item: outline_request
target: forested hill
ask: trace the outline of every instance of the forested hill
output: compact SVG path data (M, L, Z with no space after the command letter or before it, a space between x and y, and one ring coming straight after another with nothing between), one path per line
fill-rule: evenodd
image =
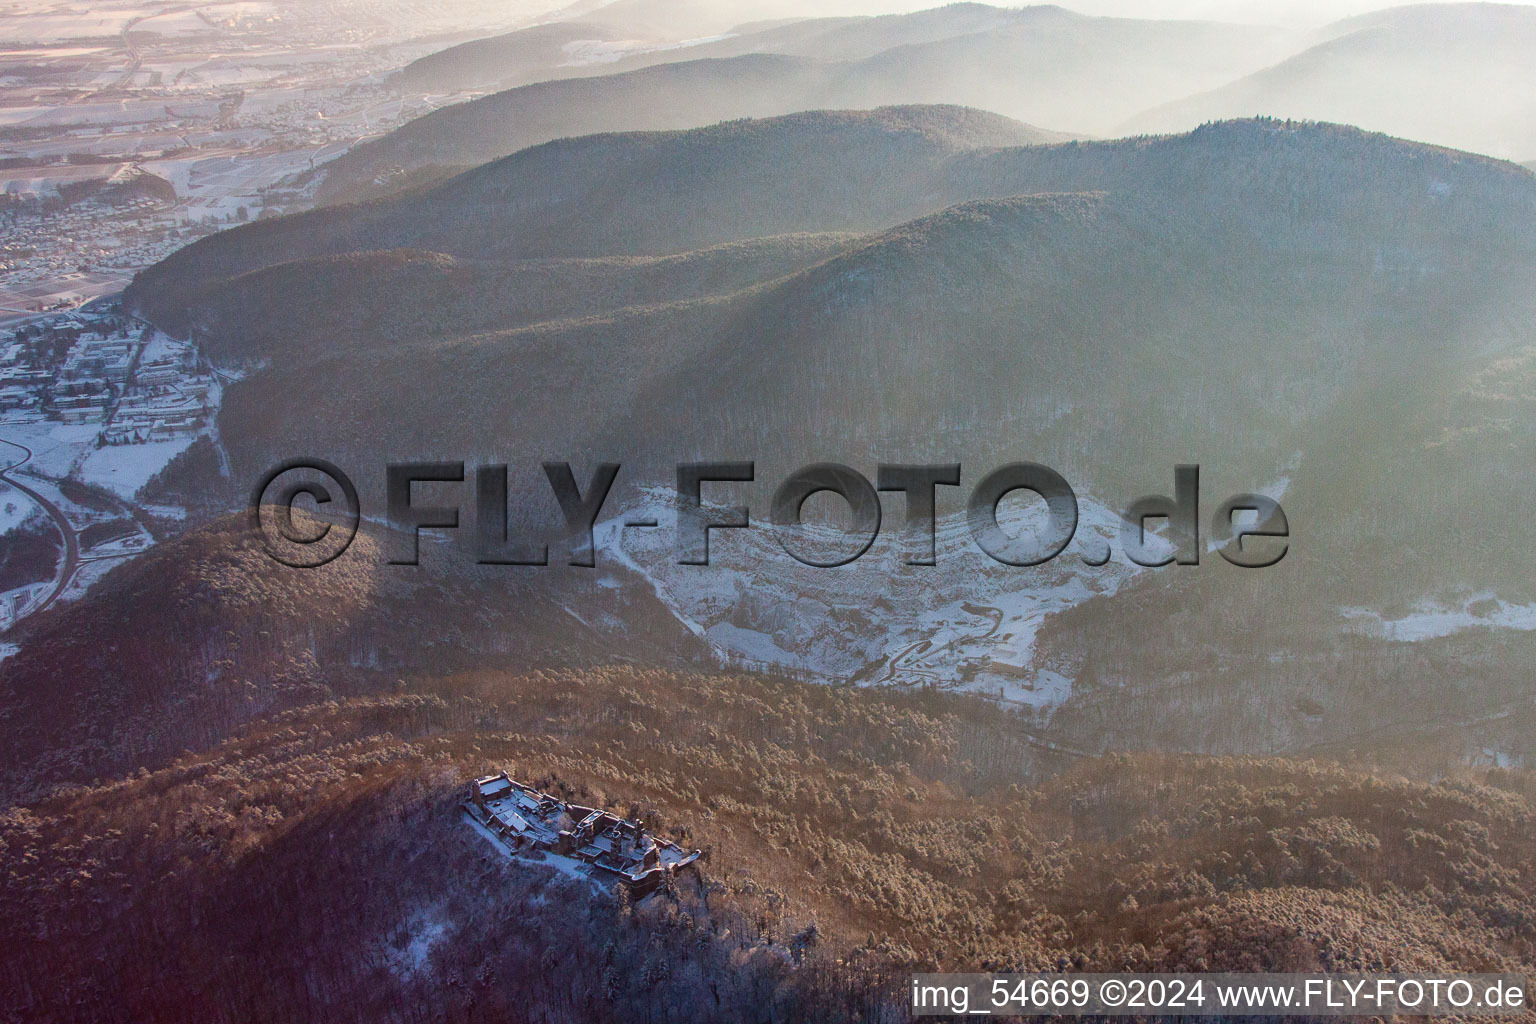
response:
M965 151L1028 144L1036 140L1030 128L988 112L951 107L905 107L863 111L816 111L760 120L734 121L692 131L603 134L539 145L436 185L397 198L315 211L252 224L197 242L137 276L124 300L173 327L183 326L199 291L236 275L301 258L407 247L477 258L667 254L754 237L799 232L866 230L886 226L933 208L943 167Z
M1530 883L1532 780L1520 772L1428 785L1306 762L1117 756L1076 763L1047 778L1005 713L943 695L896 695L736 676L698 676L628 668L587 672L483 672L401 680L402 693L319 702L253 723L230 741L166 766L0 813L0 895L10 912L0 919L0 1012L31 1021L180 1021L236 1006L260 1020L365 1015L378 1022L450 1017L763 1021L766 1005L778 1020L877 1021L900 1012L911 970L1530 972L1536 904ZM508 860L465 823L457 808L469 778L501 768L574 799L645 818L656 830L706 850L700 869L637 905L605 898L538 863Z

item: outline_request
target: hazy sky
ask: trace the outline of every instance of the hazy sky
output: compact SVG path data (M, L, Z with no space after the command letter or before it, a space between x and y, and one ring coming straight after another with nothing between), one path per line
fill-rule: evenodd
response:
M1318 25L1370 11L1432 0L1301 0L1080 0L1059 5L1085 13L1140 17L1194 18L1305 25Z
M1062 0L1059 5L1082 13L1147 18L1196 18L1303 26L1324 24L1338 19L1384 8L1434 0ZM717 5L765 18L783 14L826 15L853 13L896 13L942 6L946 0L750 0L704 0L712 9ZM1026 6L1009 0L989 0L998 6ZM549 0L530 0L543 8ZM1528 5L1536 4L1536 0L1513 0Z

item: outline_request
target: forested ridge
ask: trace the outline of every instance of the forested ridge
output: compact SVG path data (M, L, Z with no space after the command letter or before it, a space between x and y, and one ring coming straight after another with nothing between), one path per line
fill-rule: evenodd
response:
M108 780L139 768L160 768L183 752L209 750L254 719L331 699L395 692L401 678L491 664L583 666L636 659L657 666L690 663L703 653L688 633L645 591L592 588L584 605L596 628L565 610L554 589L565 581L555 573L515 576L462 564L444 565L428 577L387 571L380 532L367 526L343 558L313 571L292 571L269 558L244 515L218 517L115 569L81 602L61 603L8 635L21 648L4 661L0 683L0 803L33 803L61 785Z
M236 475L245 478L319 442L342 467L407 457L471 459L533 468L544 457L623 462L625 482L666 483L679 460L751 457L763 489L810 461L840 461L870 475L880 461L962 462L967 485L1005 461L1035 460L1063 473L1080 495L1119 509L1139 494L1167 493L1175 464L1201 463L1206 518L1223 495L1271 487L1282 495L1296 538L1284 563L1255 577L1213 565L1148 573L1110 600L1089 600L1043 623L1033 663L1074 681L1066 707L1046 709L1054 735L1076 748L1291 754L1369 748L1382 736L1449 758L1530 758L1525 670L1533 633L1484 624L1532 613L1536 571L1519 516L1529 447L1536 178L1511 164L1339 126L1263 119L1208 125L1187 135L1001 149L971 144L990 119L948 108L809 114L683 132L596 136L531 149L423 193L254 225L213 238L140 278L134 294L225 339L225 358L269 365L228 389L219 424ZM1472 629L1398 643L1387 625L1426 610L1465 614ZM365 504L380 506L379 472L359 478ZM773 628L742 602L737 626ZM778 235L829 226L861 235ZM288 294L282 319L260 315Z
M7 811L0 823L5 863L0 924L5 1020L443 1020L902 1020L903 973L915 967L1041 970L1529 970L1534 958L1532 775L1502 770L1432 785L1308 761L1117 755L1072 763L1038 762L1006 713L972 698L826 687L782 679L617 668L514 673L482 671L404 681L398 694L327 701L264 717L211 751ZM570 797L643 816L660 832L706 850L700 869L639 904L602 896L535 863L509 860L466 824L457 809L470 777L499 768Z

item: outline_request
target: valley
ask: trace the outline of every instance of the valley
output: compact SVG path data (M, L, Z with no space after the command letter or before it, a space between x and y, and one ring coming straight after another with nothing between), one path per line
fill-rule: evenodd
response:
M403 95L379 84L388 73L463 33L514 25L538 15L537 1L509 11L493 4L471 4L432 41L419 40L411 26L418 13L410 3L221 2L198 6L162 2L97 4L93 19L81 19L67 5L39 2L8 2L0 15L0 312L4 320L40 311L73 307L122 290L134 273L223 226L306 204L304 177L363 138L382 133L449 100L431 92Z

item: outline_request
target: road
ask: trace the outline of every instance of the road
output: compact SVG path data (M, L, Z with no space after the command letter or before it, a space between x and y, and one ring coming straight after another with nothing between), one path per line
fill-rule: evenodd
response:
M906 662L941 652L961 644L973 643L995 637L1006 616L1001 608L968 603L963 606L968 614L988 617L991 621L989 627L982 631L955 637L942 645L934 646L933 640L920 640L905 648L891 659L881 683L894 683L899 673L933 680L940 683L950 678L938 670L919 668ZM1058 755L1074 758L1087 758L1095 755L1057 739L1047 732L1025 726L1021 723L1017 728L1024 740L1039 749ZM1007 707L1031 707L1027 703L984 691L961 690L969 695Z
M63 512L47 498L11 475L31 460L33 453L29 447L1 438L0 443L19 449L25 453L24 457L0 470L0 479L28 496L52 518L63 539L65 547L65 556L60 575L53 589L44 600L37 604L26 613L29 617L50 607L63 594L81 563L78 535Z
M930 640L922 640L908 647L891 659L886 674L880 682L893 682L899 670L915 675L937 679L942 677L937 671L918 668L905 664L908 659L929 654L936 654L961 644L972 643L994 637L1005 619L1003 609L966 603L963 607L967 614L990 617L992 621L990 627L982 632L959 636L935 648Z

